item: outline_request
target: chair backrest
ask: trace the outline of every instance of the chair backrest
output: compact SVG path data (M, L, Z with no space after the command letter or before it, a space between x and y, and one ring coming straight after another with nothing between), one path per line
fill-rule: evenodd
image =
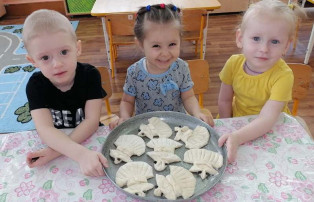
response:
M194 41L195 43L195 53L197 56L198 50L198 45L200 42L200 51L199 49L200 54L200 58L203 59L203 45L204 36L203 32L206 24L207 16L207 11L205 10L200 9L194 10L185 10L185 8L182 12L182 39L185 40L190 41Z
M209 88L209 84L210 80L209 75L209 65L207 61L202 59L197 59L193 60L187 60L186 62L188 63L192 80L194 82L194 86L193 89L195 94L198 95L199 95L199 102L201 109L203 106L203 95Z
M300 100L304 99L307 95L309 90L310 83L312 75L312 68L308 65L303 64L289 63L288 66L292 69L294 76L294 82L292 96L294 104L293 106L292 113L295 116L297 113L299 100Z
M202 59L197 59L193 60L187 60L186 62L188 63L190 71L191 77L194 83L194 88L193 86L194 93L198 95L199 94L205 93L208 90L209 86L210 79L209 76L209 65L207 61Z
M131 36L135 35L134 34L133 27L134 29L135 19L135 15L131 13L129 14L111 14L106 16L107 23L107 31L111 30L112 35ZM110 28L109 26L108 24L110 24Z
M108 99L110 98L112 94L112 90L109 71L108 68L104 67L103 67L99 66L101 67L97 67L98 71L100 72L102 85L103 89L105 90L107 94L105 98L103 99Z
M199 32L204 31L200 29L203 29L205 26L205 21L207 12L206 10L202 10L198 9L196 10L183 10L182 13L182 20L183 32ZM205 16L205 20L204 18ZM203 21L202 19L203 17Z

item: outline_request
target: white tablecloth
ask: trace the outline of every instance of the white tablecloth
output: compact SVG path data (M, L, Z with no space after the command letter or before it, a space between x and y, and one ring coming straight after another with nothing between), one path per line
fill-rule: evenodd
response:
M271 131L259 138L240 146L238 150L238 156L236 162L228 165L221 181L210 190L193 201L282 201L314 201L314 143L299 123L292 116L282 113L280 118ZM22 132L0 135L0 202L25 201L129 201L139 201L126 195L114 186L107 177L88 177L81 174L77 163L64 156L54 160L42 167L30 169L25 162L27 152L38 149L42 144L35 130ZM215 129L220 135L239 129L249 123L256 116L248 116L228 119L217 119ZM99 128L94 135L82 144L90 149L100 151L107 135L111 131L105 126Z

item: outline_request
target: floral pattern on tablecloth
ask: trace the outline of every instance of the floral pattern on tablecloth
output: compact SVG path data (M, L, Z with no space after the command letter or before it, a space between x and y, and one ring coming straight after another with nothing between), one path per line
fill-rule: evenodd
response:
M286 114L282 113L279 119L273 128L268 133L257 139L244 144L239 147L236 162L228 165L223 178L215 187L224 186L228 186L231 188L215 189L211 189L208 193L216 191L211 198L203 201L314 201L314 143L304 129L296 119ZM221 135L240 128L244 126L253 120L255 116L247 116L234 119L225 119L216 120L215 130Z
M271 131L256 140L241 145L238 150L237 160L233 163L228 165L222 180L211 189L193 201L204 201L209 202L220 201L314 201L314 144L300 124L292 117L283 113ZM133 202L140 201L125 194L119 189L106 177L88 177L81 174L78 165L70 159L64 156L54 160L45 166L31 169L27 167L25 160L27 152L36 150L45 146L40 140L36 131L25 131L25 132L0 135L0 202L23 201L68 201L79 202L88 201L115 202L126 201ZM253 120L257 116L249 116L229 119L216 119L214 129L220 134L229 133L244 126ZM107 135L111 131L105 126L100 128L93 136L85 141L83 145L91 150L100 151Z

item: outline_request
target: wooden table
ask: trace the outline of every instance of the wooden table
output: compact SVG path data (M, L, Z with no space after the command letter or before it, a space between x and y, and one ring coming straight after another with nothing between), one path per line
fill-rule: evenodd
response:
M91 15L101 17L105 41L108 60L108 64L110 65L111 58L110 57L109 41L107 31L106 29L105 16L109 14L120 13L136 13L140 7L149 5L158 4L162 3L167 4L171 3L182 9L204 9L208 11L213 11L211 10L217 9L221 7L221 5L218 0L96 0L91 12ZM205 58L206 42L208 19L209 18L205 18L207 19L206 26L204 30L204 38L202 46L203 46L203 58Z
M218 201L301 201L314 201L314 142L295 118L282 112L279 119L270 131L258 139L245 143L238 148L238 155L235 162L228 165L220 182L208 191L194 200L199 202ZM44 146L36 131L26 131L0 135L0 202L23 201L110 201L114 202L127 201L139 201L127 195L115 186L106 176L100 177L89 177L82 175L78 164L69 158L62 156L41 167L31 169L27 166L25 161L27 153ZM257 116L246 116L226 119L216 119L214 128L219 135L237 130L251 122ZM103 126L82 144L92 150L100 151L110 131L108 127Z
M96 0L91 12L92 15L102 17L106 15L106 14L117 13L133 13L137 12L139 8L144 6L163 3L167 4L171 3L182 9L201 9L212 10L217 9L221 7L220 3L216 0Z

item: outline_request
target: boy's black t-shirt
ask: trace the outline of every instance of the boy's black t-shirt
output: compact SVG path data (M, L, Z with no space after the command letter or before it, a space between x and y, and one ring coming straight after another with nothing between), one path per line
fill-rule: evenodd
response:
M101 85L101 77L99 71L93 66L89 64L77 63L76 73L73 86L70 90L63 92L57 88L40 72L35 72L30 78L26 87L26 92L29 104L30 111L33 110L43 108L48 108L51 112L55 128L74 128L85 119L85 105L87 100L104 98L106 94Z

